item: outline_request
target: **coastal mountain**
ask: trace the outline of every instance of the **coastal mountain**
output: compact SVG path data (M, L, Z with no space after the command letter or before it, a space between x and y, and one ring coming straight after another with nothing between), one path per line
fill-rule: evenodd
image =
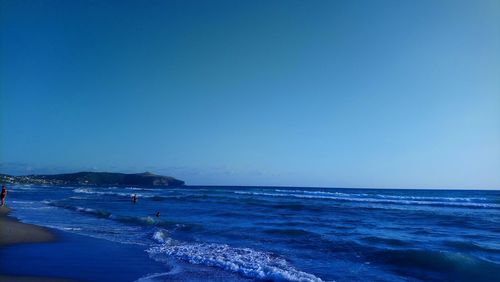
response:
M125 186L148 187L171 187L182 186L184 185L184 181L168 176L158 175L148 172L133 174L102 172L78 172L76 173L46 175L37 175L15 176L0 174L0 183L21 184L32 184L55 185L70 185L114 186Z

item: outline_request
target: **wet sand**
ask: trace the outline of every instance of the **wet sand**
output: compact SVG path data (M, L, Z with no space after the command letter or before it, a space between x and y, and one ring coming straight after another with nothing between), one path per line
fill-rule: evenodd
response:
M3 241L0 245L0 282L48 282L101 281L130 282L152 273L162 273L170 271L171 267L162 262L153 261L144 250L144 246L134 245L124 247L123 244L62 231L45 228L29 224L21 223L14 218L7 216L8 210L0 207L0 237ZM179 274L178 279L170 279L174 281L181 281L186 282L191 280ZM19 238L14 238L17 234L21 234ZM206 279L200 279L196 281L206 281Z
M44 228L38 226L27 224L21 223L16 220L12 218L7 216L10 210L5 207L0 207L0 246L22 243L37 243L54 241L56 236L48 230Z
M21 223L7 215L10 211L7 207L3 206L0 209L0 248L7 246L16 244L39 243L55 241L56 236L47 229L34 225ZM56 282L71 282L72 280L49 277L23 276L18 276L4 275L0 274L0 281L19 282L47 282L51 281Z

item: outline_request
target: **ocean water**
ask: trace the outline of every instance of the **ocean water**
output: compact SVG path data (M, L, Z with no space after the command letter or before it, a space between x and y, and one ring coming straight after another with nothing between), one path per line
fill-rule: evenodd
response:
M147 189L131 187L58 187L12 186L9 192L8 203L13 209L13 215L23 221L120 244L125 248L142 248L147 254L146 259L164 265L164 271L153 273L145 272L137 277L131 277L130 281L171 281L174 277L184 277L187 282L192 275L210 270L228 275L218 275L216 280L267 281L500 281L500 191L464 191L349 189L229 187L189 187L162 189ZM137 204L131 201L132 193L138 196Z

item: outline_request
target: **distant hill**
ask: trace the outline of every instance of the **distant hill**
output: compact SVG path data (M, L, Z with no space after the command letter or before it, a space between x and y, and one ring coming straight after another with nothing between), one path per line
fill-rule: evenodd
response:
M15 176L0 174L0 183L23 184L63 185L74 185L78 186L82 185L109 186L125 186L148 187L167 187L184 186L184 181L171 177L158 175L148 172L133 174L102 172L78 172L76 173L59 174L49 175L37 175Z

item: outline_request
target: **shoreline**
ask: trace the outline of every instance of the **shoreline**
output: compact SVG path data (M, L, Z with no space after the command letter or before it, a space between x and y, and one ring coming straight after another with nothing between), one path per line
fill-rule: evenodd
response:
M46 228L41 226L19 222L15 217L7 214L8 210L4 206L0 211L0 237L3 238L2 232L6 230L6 225L15 232L22 228L32 230L37 233L26 237L25 241L0 245L0 281L17 282L66 282L89 281L107 281L126 282L135 281L152 273L164 273L170 271L171 267L163 262L152 260L144 250L144 246L137 245L126 245L104 239L81 235L56 229ZM175 281L184 281L183 274L178 274L182 277ZM33 235L38 238L29 238ZM203 278L196 281L205 281ZM46 237L41 238L41 234Z
M4 206L0 207L0 249L14 245L21 244L48 243L56 241L56 235L46 228L30 224L22 223L9 215L10 209ZM74 282L74 280L53 277L31 276L5 275L0 272L0 281L22 282L26 282L30 281L35 282L47 282L51 281L58 282Z
M49 230L45 228L38 226L19 222L18 220L8 215L10 213L10 209L6 207L0 207L0 247L9 246L9 245L25 243L38 243L51 242L56 240L56 236Z

